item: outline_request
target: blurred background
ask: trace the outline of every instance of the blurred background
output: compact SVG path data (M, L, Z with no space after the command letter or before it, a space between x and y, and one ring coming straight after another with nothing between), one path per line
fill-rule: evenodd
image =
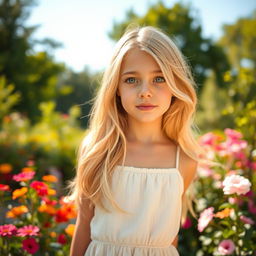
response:
M57 0L47 1L21 0L17 1L3 0L0 4L0 133L1 152L0 163L8 162L17 167L24 165L27 159L36 159L43 173L50 168L60 169L64 180L74 176L75 151L80 140L86 131L91 101L100 83L103 72L109 60L115 43L120 37L129 23L160 27L173 38L187 58L192 68L198 87L197 91L199 100L196 122L202 134L214 130L222 130L227 127L241 130L252 141L254 134L255 109L254 100L256 93L255 85L256 51L256 2L252 0L238 1L221 1L207 2L202 0L188 1L148 1L144 0L108 1Z
M198 103L195 121L200 130L200 135L210 132L221 133L227 127L241 132L252 150L256 148L256 19L256 0L179 1L113 0L108 1L98 0L91 1L79 0L70 1L66 0L0 0L0 183L11 183L13 175L32 162L37 168L37 178L47 174L53 174L59 178L58 194L64 194L63 186L75 173L75 154L80 141L86 132L91 105L90 101L99 87L103 72L109 61L115 44L130 23L155 26L164 30L179 46L191 66L197 84Z

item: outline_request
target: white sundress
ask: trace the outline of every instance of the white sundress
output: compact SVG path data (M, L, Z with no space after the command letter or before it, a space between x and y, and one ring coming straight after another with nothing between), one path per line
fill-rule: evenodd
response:
M117 165L116 169L113 174L111 184L114 198L121 208L133 214L128 215L115 211L110 213L106 213L96 206L94 215L90 223L91 233L91 241L86 251L84 256L179 256L177 249L171 244L179 232L182 208L182 196L184 188L183 178L179 170L179 155L180 149L178 145L176 156L176 167L172 168L148 168L125 166ZM109 202L104 201L104 205L111 207Z

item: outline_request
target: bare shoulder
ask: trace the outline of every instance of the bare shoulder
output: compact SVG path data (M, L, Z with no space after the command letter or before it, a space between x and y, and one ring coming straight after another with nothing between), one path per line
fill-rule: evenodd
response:
M184 183L184 193L196 177L197 172L198 162L192 158L188 155L180 148L180 170L183 177Z

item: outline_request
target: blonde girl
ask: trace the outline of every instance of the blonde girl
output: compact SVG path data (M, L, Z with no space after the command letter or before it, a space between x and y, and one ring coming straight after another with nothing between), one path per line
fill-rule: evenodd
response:
M76 227L71 246L70 256L141 256L145 255L178 256L177 241L179 229L186 216L187 208L194 214L188 195L189 187L195 179L197 167L205 152L200 146L195 138L196 127L193 121L197 104L196 86L191 75L188 64L175 44L162 30L149 26L140 27L136 26L128 28L116 45L112 58L103 76L103 80L94 100L93 106L91 110L88 131L79 148L77 162L77 171L76 176L70 184L70 196L75 202L78 212Z

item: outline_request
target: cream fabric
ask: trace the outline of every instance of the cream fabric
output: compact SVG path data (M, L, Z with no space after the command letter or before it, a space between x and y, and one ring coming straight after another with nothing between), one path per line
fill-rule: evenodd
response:
M146 168L126 166L123 167L118 165L113 175L111 184L114 197L118 204L123 209L130 212L130 215L120 213L115 210L111 213L107 213L95 206L95 214L90 223L92 240L87 249L85 256L178 256L179 254L176 248L171 245L179 231L182 207L182 195L184 187L183 179L179 171L179 147L178 145L176 156L176 167L172 168ZM109 209L113 209L108 201L103 201Z

